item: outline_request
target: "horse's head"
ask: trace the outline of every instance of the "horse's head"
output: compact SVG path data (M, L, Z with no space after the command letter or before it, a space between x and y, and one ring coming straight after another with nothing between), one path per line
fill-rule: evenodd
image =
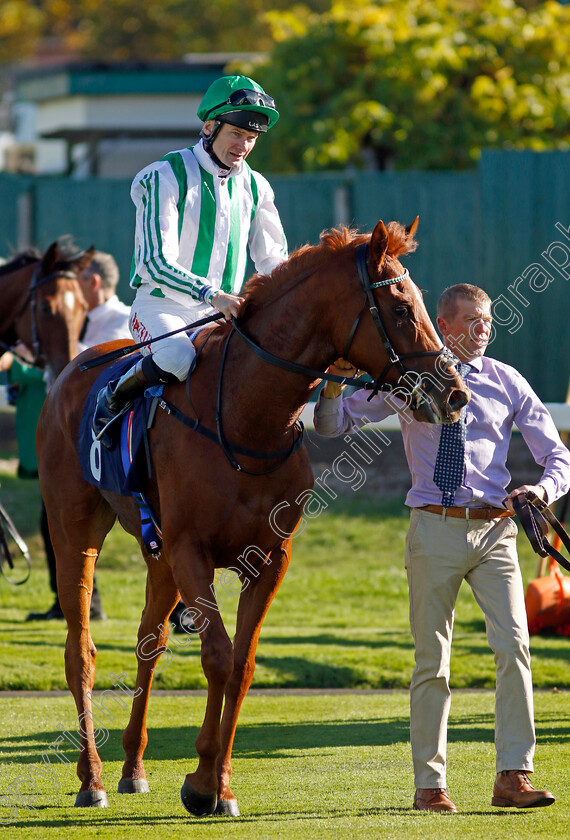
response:
M457 421L461 408L469 401L470 393L455 368L453 355L444 349L426 310L421 293L397 258L416 249L414 237L418 222L418 217L408 228L392 221L387 227L379 220L368 242L363 236L354 240L356 263L359 277L357 298L344 313L335 351L372 376L380 390L389 390L391 385L395 408L401 411L401 400L417 420L435 423ZM349 318L355 318L348 334L346 329ZM353 298L356 282L351 287Z
M29 308L30 317L28 322L34 355L47 367L49 378L55 378L77 353L77 343L82 325L87 311L87 305L78 281L78 276L90 263L94 253L94 248L74 255L65 255L58 242L53 242L49 247L35 268L29 290Z

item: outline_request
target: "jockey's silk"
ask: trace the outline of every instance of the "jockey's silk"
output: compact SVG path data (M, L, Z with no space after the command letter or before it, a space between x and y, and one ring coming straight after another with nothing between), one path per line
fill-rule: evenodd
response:
M213 293L220 290L235 294L240 290L245 278L248 248L258 273L269 273L287 257L287 245L269 182L244 162L235 174L219 177L219 170L201 144L173 152L140 171L132 182L131 196L136 208L135 248L130 284L135 288L147 282L155 295L168 297L193 310L195 319L211 313L210 301Z

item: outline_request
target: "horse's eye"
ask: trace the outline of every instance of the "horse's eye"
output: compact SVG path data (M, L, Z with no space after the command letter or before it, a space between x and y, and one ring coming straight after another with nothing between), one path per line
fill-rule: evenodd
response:
M407 306L403 305L399 305L394 308L393 311L395 315L398 319L404 319L409 317L409 311Z
M53 316L53 311L50 303L48 299L43 299L41 303L40 310L43 317L49 317Z

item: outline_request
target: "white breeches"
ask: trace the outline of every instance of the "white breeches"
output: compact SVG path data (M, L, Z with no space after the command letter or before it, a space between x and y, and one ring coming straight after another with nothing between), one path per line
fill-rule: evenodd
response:
M213 308L199 304L195 307L187 308L172 300L151 295L149 287L142 285L138 290L132 306L129 324L132 336L137 343L151 339L188 325L208 314L215 314ZM169 338L154 342L140 350L143 355L152 354L154 362L162 371L173 374L182 382L186 377L195 354L195 349L187 332L181 332Z

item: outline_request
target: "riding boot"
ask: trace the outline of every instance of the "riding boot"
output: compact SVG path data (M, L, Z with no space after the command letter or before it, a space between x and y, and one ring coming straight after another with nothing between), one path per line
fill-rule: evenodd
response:
M135 398L142 395L148 386L159 384L164 384L176 378L159 370L150 356L146 356L117 380L110 381L98 394L92 424L92 428L96 438L108 449L112 449L116 443L113 432L116 425L114 421L132 407Z

